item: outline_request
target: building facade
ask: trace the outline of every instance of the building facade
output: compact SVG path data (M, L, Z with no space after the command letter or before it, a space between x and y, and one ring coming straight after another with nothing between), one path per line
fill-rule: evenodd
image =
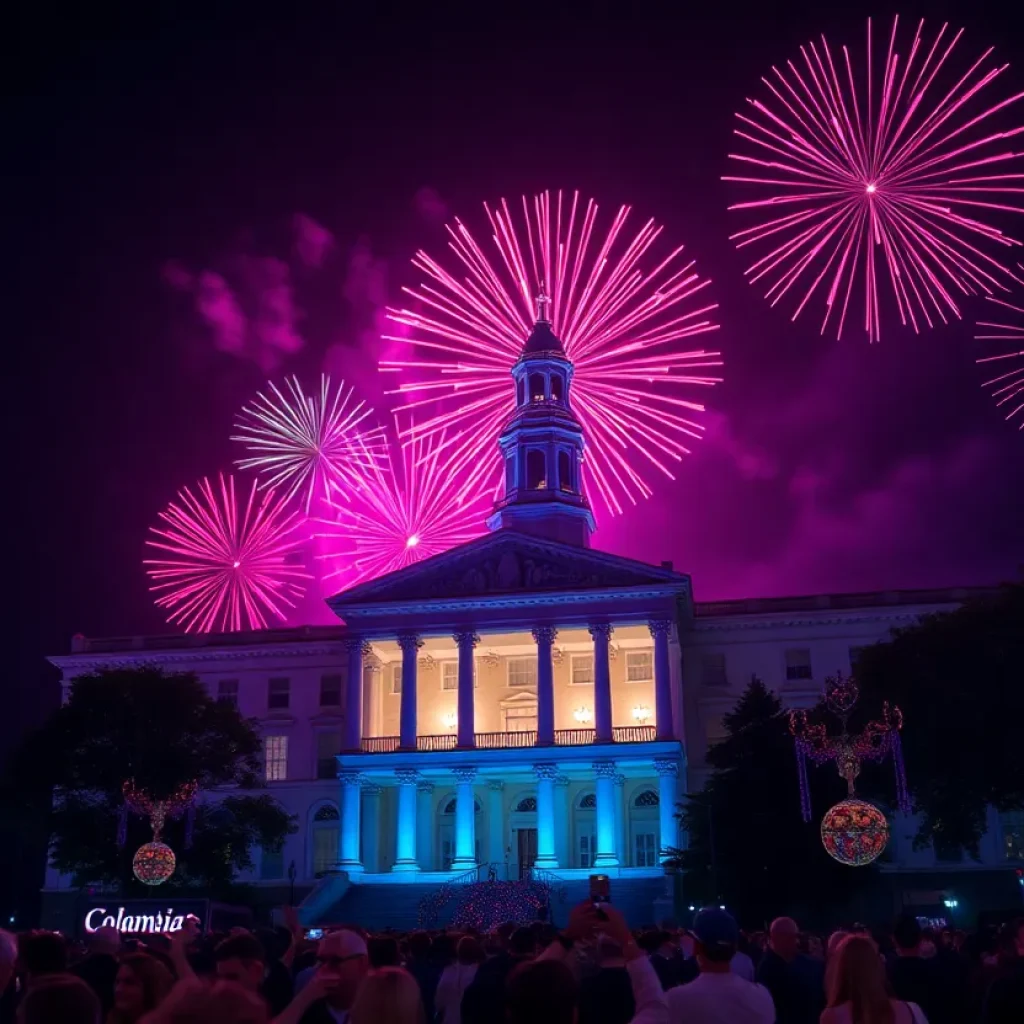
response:
M152 664L196 672L218 699L233 701L263 731L267 785L299 826L282 851L260 851L253 879L274 902L306 896L307 920L342 919L347 901L374 899L470 877L517 878L530 869L569 884L601 871L620 886L643 885L633 917L653 920L669 849L686 845L674 814L679 800L704 784L706 751L722 734L722 719L754 674L778 691L790 707L815 703L826 675L851 672L859 650L928 613L950 609L970 595L967 591L842 595L694 604L689 577L665 563L656 567L591 549L593 519L580 483L585 438L571 406L572 367L542 314L513 371L518 408L499 436L506 487L484 537L337 595L328 602L344 625L245 634L75 641L71 655L53 658L69 686L76 676L106 665ZM913 822L897 820L886 869L895 872L971 872L974 864L943 862L940 851L913 850ZM993 815L982 867L1005 868L1020 856L1021 822ZM47 895L56 900L68 883L50 870Z

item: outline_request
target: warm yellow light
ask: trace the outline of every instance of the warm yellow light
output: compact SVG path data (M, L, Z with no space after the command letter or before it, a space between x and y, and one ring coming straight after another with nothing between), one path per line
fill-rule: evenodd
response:
M574 717L577 722L583 724L591 722L593 719L593 714L590 708L586 707L579 707L574 712Z
M649 707L645 705L638 705L633 708L632 712L634 719L641 723L647 721L651 716L651 711Z

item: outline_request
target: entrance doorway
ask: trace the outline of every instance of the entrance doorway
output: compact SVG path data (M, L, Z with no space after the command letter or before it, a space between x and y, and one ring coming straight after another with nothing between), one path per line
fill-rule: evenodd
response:
M536 862L537 856L537 828L522 828L516 830L516 846L518 854L519 874L520 879L525 878Z

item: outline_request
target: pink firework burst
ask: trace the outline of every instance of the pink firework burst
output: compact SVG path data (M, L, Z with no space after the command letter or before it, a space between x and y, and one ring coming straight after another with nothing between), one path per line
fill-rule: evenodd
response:
M263 487L282 487L287 500L300 491L307 514L316 493L327 499L332 483L364 469L366 460L373 461L381 456L385 440L381 428L370 425L371 409L365 402L353 398L353 389L342 382L332 387L330 376L322 375L319 392L307 395L296 377L286 378L283 390L270 381L267 393L258 393L255 399L241 410L232 439L243 443L252 455L235 461L240 468L257 470Z
M735 134L747 145L729 157L745 169L724 179L757 189L758 197L729 207L758 217L757 223L731 235L739 248L765 252L745 271L749 279L764 286L773 306L786 298L796 302L794 320L813 298L824 299L823 334L832 320L840 337L851 305L863 296L864 328L870 340L878 340L881 331L880 290L891 292L902 323L918 329L960 314L958 296L1005 291L1016 275L1001 262L1010 247L1022 244L992 224L993 215L1024 212L1019 203L1024 167L1011 142L1024 128L1000 129L1008 109L1024 97L1024 92L996 99L994 84L1008 67L991 62L992 50L959 64L962 30L954 33L944 24L929 44L923 37L924 22L919 22L908 52L897 44L898 19L894 19L883 62L876 58L868 19L866 60L855 58L845 45L835 55L824 37L801 48L801 58L761 79L769 95L763 101L752 98Z
M634 231L626 230L631 208L621 206L606 227L599 227L598 204L578 196L546 193L522 199L518 217L503 199L496 207L485 206L493 248L490 257L465 224L457 220L447 228L455 269L449 269L421 250L412 262L428 279L418 288L405 288L416 308L388 309L389 318L411 329L407 334L386 337L413 347L416 357L382 361L381 368L403 374L396 392L407 400L398 416L431 413L415 423L400 418L402 440L444 437L455 469L465 476L466 487L497 489L501 472L495 437L516 406L510 372L535 321L535 301L542 290L550 296L550 320L574 366L572 404L585 430L588 447L585 462L588 493L612 513L652 493L645 471L653 469L671 478L673 467L689 451L688 442L701 437L703 404L693 396L720 381L706 371L722 365L719 353L691 346L689 339L718 329L711 316L717 307L703 295L707 284L678 246L658 252L663 228L650 219Z
M331 593L383 575L454 547L483 534L489 503L483 494L467 489L453 470L443 436L421 440L413 439L394 456L366 462L367 470L358 478L332 490L329 514L313 519L313 533L323 549L316 557L324 563L323 582Z
M999 320L978 320L977 329L983 332L975 335L976 339L988 343L999 351L977 359L977 364L985 366L986 371L995 371L997 375L984 381L982 386L991 392L997 406L1005 410L1005 418L1009 421L1016 421L1019 430L1024 430L1024 295L1014 303L989 297L989 301L998 309Z
M303 538L298 531L302 517L286 508L287 499L270 491L259 495L255 479L243 506L236 499L235 479L221 474L217 488L204 478L194 491L185 486L160 515L161 524L151 527L153 538L146 541L160 556L144 559L158 606L168 611L168 621L190 632L231 631L266 628L269 618L284 619L302 593L310 574L290 559Z

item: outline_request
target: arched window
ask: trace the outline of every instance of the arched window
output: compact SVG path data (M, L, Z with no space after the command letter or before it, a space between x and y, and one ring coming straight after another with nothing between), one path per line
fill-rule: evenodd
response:
M638 808L655 807L659 806L660 801L657 793L652 790L645 790L638 794L634 800L634 807Z
M538 449L527 450L527 489L545 489L547 485L545 452Z
M571 473L571 461L569 453L564 450L560 450L558 454L558 485L560 490L564 492L574 492L574 488Z
M578 805L579 809L596 809L596 794L592 793L588 793L580 798Z
M517 384L517 393L518 403L520 406L525 405L527 400L526 381L525 377L521 377Z
M535 797L530 796L520 800L515 809L518 812L537 812L537 801Z
M544 375L539 373L530 374L529 381L529 392L531 401L544 401L546 397Z
M457 801L457 797L452 797L446 804L441 813L447 815L449 814L454 815L456 811ZM481 812L481 806L479 800L474 800L474 812L478 814Z
M551 396L552 400L561 401L563 398L563 377L559 374L555 373L550 377Z
M312 872L315 877L321 877L337 862L339 855L339 813L337 808L330 804L325 804L318 808L313 816L311 827Z

